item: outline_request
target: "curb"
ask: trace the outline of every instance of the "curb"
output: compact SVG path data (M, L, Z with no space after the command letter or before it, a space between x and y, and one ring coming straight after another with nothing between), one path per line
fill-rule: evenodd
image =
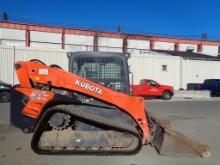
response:
M183 98L187 99L198 98L198 99L203 98L211 98L210 95L210 91L206 90L177 90L174 95L173 98Z

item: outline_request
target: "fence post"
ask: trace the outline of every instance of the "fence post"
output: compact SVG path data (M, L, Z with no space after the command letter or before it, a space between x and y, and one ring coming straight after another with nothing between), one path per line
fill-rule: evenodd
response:
M183 89L184 88L183 85L183 75L184 77L183 72L183 58L181 57L179 57L180 61L179 72L180 78L179 76L180 86L179 88Z
M15 85L15 69L14 71L15 58L16 53L15 46L13 46L13 63L12 67L13 75L12 73L13 78L12 76L13 85Z

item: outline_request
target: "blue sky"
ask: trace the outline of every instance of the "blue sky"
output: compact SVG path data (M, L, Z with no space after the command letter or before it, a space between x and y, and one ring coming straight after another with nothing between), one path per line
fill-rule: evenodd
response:
M160 35L165 36L173 36L193 38L199 38L202 33L207 33L209 39L220 40L220 0L98 0L94 1L90 0L46 0L0 0L0 12L7 11L9 16L9 21L29 23L61 26L83 28L107 31L116 31L116 27L120 24L123 32Z

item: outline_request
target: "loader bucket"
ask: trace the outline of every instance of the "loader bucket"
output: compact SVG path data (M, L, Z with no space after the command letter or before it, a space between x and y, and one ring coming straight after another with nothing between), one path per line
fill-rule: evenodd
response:
M155 147L159 154L163 155L176 156L189 156L198 155L202 157L206 158L210 156L210 151L208 146L204 144L202 144L195 140L171 128L170 124L167 124L163 125L163 122L160 122L160 125L158 125L154 133L154 136L151 142L151 144L154 148Z

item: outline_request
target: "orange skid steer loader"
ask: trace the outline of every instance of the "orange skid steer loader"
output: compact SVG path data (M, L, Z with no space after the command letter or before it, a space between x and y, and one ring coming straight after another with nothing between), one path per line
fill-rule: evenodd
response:
M127 60L130 56L118 53L92 52L80 52L72 53L68 53L69 61L69 73L56 64L48 66L39 60L23 61L16 62L15 67L16 73L19 81L19 85L14 86L12 91L11 112L11 121L13 125L20 128L26 133L33 132L31 146L34 152L41 154L134 154L138 152L144 144L149 144L157 149L159 154L166 155L183 155L196 154L207 158L210 154L208 146L200 143L171 128L169 121L154 116L149 114L145 106L143 98L130 95L129 71Z

